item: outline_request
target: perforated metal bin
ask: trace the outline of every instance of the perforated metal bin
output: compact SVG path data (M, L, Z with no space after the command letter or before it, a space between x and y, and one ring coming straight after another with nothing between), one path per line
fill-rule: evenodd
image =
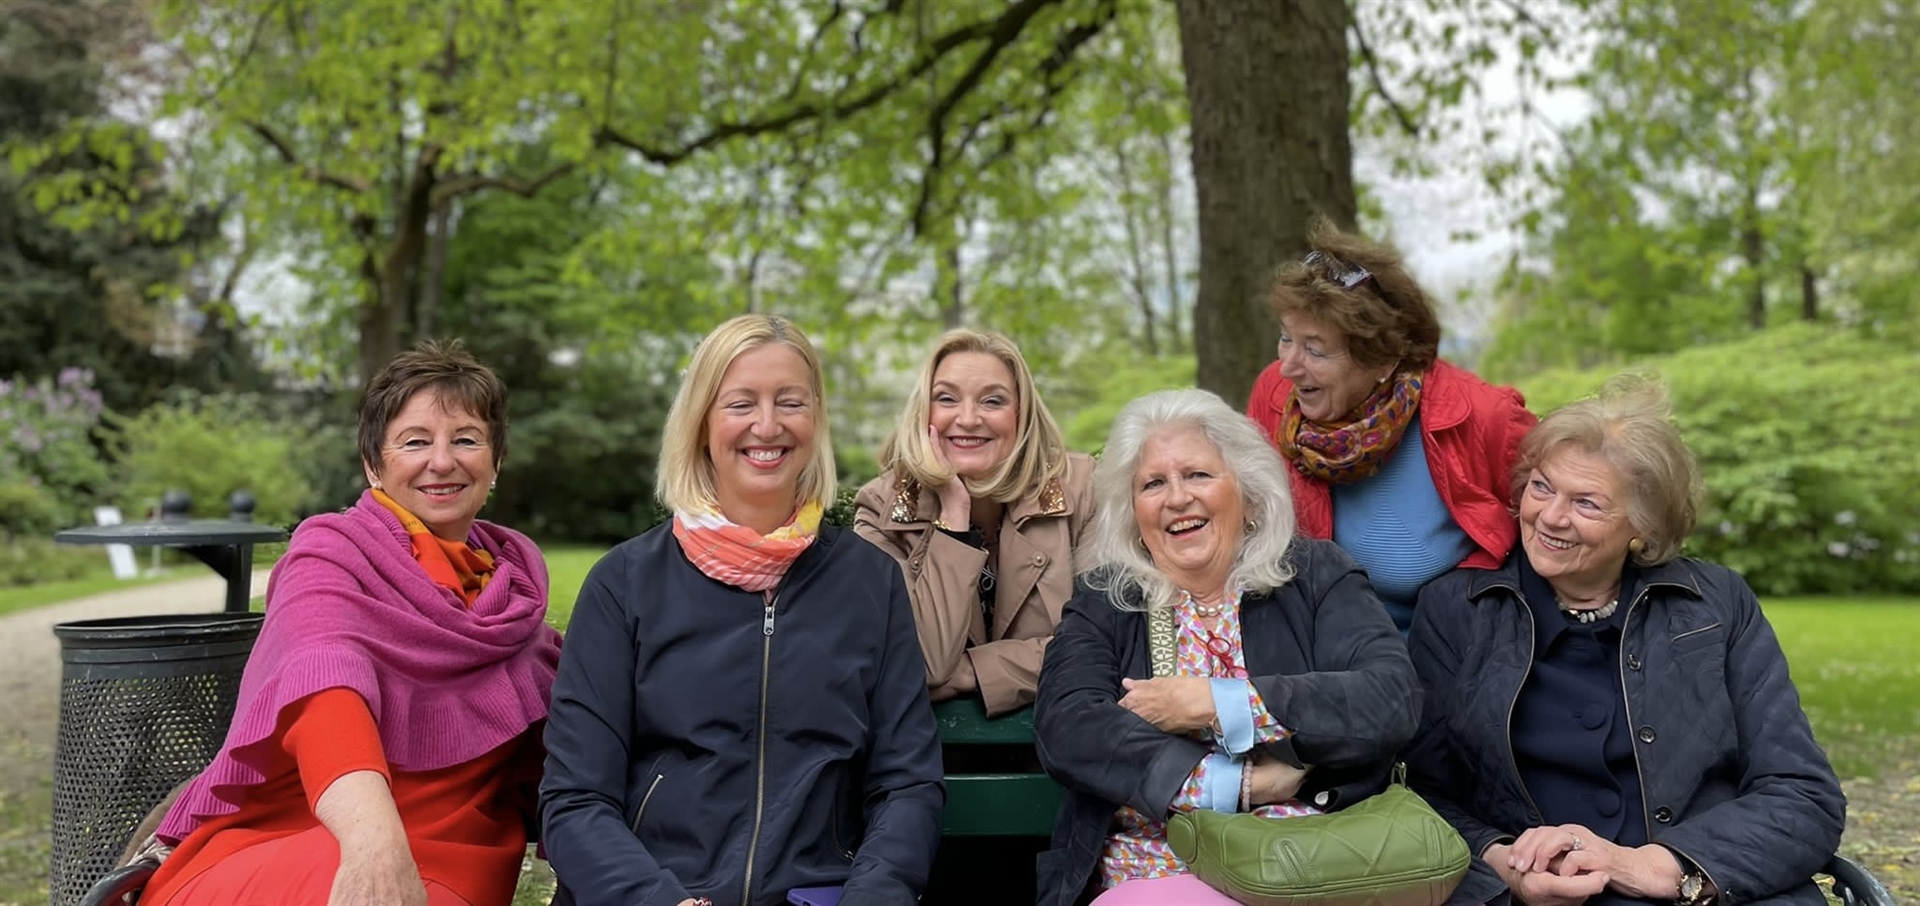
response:
M133 617L69 622L53 627L61 645L62 673L59 723L54 761L51 896L53 906L78 903L93 882L112 869L134 828L174 787L201 771L219 750L231 721L243 670L264 617L246 612Z

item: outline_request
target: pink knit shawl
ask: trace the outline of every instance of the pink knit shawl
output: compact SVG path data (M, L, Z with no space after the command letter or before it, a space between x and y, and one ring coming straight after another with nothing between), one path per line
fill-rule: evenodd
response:
M372 712L388 762L396 770L428 771L468 762L514 738L545 717L559 654L560 635L545 624L548 588L546 565L536 546L522 534L484 521L474 523L469 539L496 557L496 572L468 609L452 592L434 583L412 557L409 538L395 516L365 493L352 509L303 520L270 578L264 624L243 673L235 715L220 753L180 796L157 833L164 842L177 843L207 819L236 811L249 788L264 781L281 709L316 692L344 686L361 694Z

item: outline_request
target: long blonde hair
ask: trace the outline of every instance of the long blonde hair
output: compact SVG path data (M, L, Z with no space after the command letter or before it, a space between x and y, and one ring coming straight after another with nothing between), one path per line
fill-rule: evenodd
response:
M1019 429L1013 452L991 477L965 483L974 496L1008 503L1038 492L1049 480L1064 476L1067 466L1067 452L1063 433L1039 396L1028 365L1013 341L1003 335L961 329L946 332L925 361L899 419L878 450L878 463L883 470L896 469L926 487L944 487L954 476L952 470L939 464L927 435L931 412L931 390L938 367L949 356L964 353L980 353L994 356L1006 366L1013 377L1017 397Z
M664 426L656 479L655 497L668 509L707 513L719 509L713 464L705 442L707 416L720 390L720 384L726 370L739 355L768 344L784 344L797 351L807 366L816 422L812 455L799 474L796 503L813 502L830 507L834 500L836 477L821 366L813 345L791 321L776 315L750 314L733 317L714 329L696 347L686 374L676 392Z

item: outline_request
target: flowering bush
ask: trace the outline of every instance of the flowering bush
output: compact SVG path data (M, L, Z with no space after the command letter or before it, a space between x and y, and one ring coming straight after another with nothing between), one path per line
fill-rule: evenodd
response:
M77 520L91 502L104 494L111 475L94 438L105 414L100 393L94 388L92 371L68 367L52 378L43 377L33 382L0 380L0 465L0 498L10 502L0 509L0 533L38 534L48 529L47 522L65 523Z

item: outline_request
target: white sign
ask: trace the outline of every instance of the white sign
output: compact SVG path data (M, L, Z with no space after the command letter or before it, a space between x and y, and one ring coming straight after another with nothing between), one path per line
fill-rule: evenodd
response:
M109 544L106 548L112 570L116 578L122 580L129 580L138 576L138 570L132 547L124 544ZM122 516L117 507L103 506L95 508L96 524L103 526L116 525L122 523Z

